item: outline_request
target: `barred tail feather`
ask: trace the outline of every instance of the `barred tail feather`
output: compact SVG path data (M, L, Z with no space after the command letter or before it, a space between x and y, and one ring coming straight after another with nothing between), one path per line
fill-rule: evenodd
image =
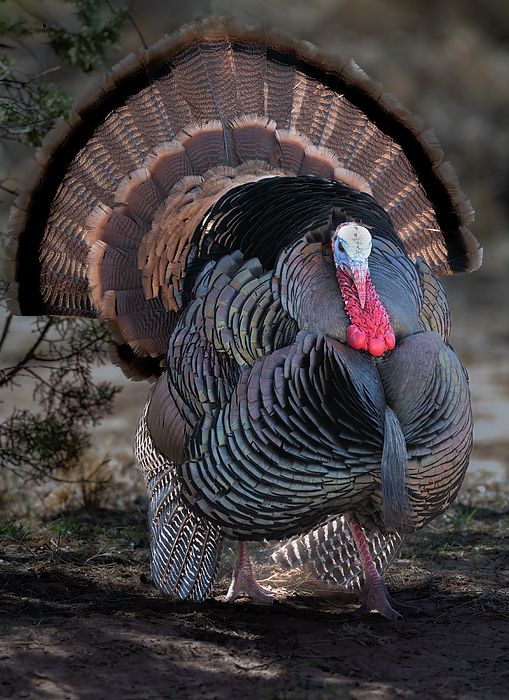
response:
M272 554L272 561L285 569L300 568L320 580L328 581L355 591L360 591L365 583L364 573L354 541L343 517L339 515L307 534L292 538ZM384 535L379 530L366 536L370 552L380 574L388 568L397 556L406 536L399 533Z
M181 497L181 489L176 477L175 465L158 449L150 433L147 422L147 415L150 404L150 397L140 417L134 441L135 456L146 478L149 501L148 517L151 524L151 569L154 584L169 596L184 600L202 601L210 594L216 578L223 541L218 528L193 513Z

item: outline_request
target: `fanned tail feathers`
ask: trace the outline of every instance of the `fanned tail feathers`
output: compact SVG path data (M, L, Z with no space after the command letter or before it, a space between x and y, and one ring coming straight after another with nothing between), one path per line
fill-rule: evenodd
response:
M234 17L213 17L187 26L136 57L131 55L74 104L68 124L62 122L47 136L32 174L28 177L10 223L15 240L11 248L11 307L16 313L114 317L123 338L140 354L158 355L174 321L173 311L180 309L183 280L192 254L189 230L222 190L200 198L197 192L211 170L230 167L229 178L244 176L245 180L270 175L313 175L342 181L372 196L389 213L409 255L422 257L437 274L476 269L481 262L477 242L465 227L473 216L432 132L425 131L422 122L374 84L353 62L346 63L324 54L310 44L298 42L274 30L268 33L256 26L242 26ZM172 209L179 225L168 228L165 201L176 186L184 188L186 201ZM242 169L258 162L258 174L246 174ZM201 201L190 207L189 198Z

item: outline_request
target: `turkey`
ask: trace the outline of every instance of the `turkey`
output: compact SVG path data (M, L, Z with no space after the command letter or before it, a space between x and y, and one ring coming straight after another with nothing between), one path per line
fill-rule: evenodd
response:
M152 580L169 597L201 601L212 591L224 537L239 541L239 556L227 600L244 592L265 603L274 599L253 577L248 552L248 540L283 540L273 558L280 566L300 566L316 575L361 592L362 610L374 609L393 620L405 609L388 595L380 576L397 554L406 535L444 512L459 490L472 448L472 420L467 375L449 344L450 321L447 300L437 276L475 270L481 263L481 250L467 227L474 217L433 133L355 65L326 54L309 44L229 16L208 18L184 27L151 48L125 59L75 103L67 122L59 122L46 139L11 216L11 309L21 315L49 314L108 319L114 337L110 357L131 379L153 381L135 436L135 453L148 487Z

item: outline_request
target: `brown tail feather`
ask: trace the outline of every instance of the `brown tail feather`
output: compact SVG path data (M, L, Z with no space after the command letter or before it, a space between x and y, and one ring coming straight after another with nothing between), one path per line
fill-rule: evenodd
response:
M300 173L305 153L306 148L312 144L310 140L305 136L294 131L285 129L283 130L276 130L276 135L278 142L279 160L281 167L296 175Z
M164 142L154 149L154 154L149 155L147 162L154 183L163 198L167 197L171 191L172 187L181 179L192 175L192 167L187 156L185 149L179 141L175 140L171 142Z
M203 125L195 124L187 127L177 137L183 145L194 172L201 174L217 166L228 164L231 151L231 147L227 153L223 128L221 122L213 121Z
M239 162L246 162L256 160L264 161L272 165L276 165L275 157L276 151L276 140L275 135L276 123L266 117L262 118L256 115L244 115L239 118L232 121L235 152Z
M61 124L46 139L35 171L28 179L17 204L20 211L12 217L12 228L18 243L12 254L13 308L23 314L45 313L91 315L95 310L86 285L98 272L87 273L88 241L102 240L112 246L109 229L90 231L97 207L105 205L132 219L146 237L140 245L139 263L153 270L141 272L143 290L148 299L159 296L161 308L178 309L188 259L191 223L173 229L174 243L168 246L163 240L166 233L155 234L159 222L166 217L161 203L182 177L201 176L209 170L225 165L236 167L254 159L281 170L266 174L312 174L341 179L368 192L389 212L410 256L420 256L439 274L475 269L481 263L477 243L465 227L473 216L433 134L391 96L386 95L352 62L346 64L277 32L242 26L232 17L207 19L190 25L136 57L130 56L105 77L102 88L93 87L74 105L69 125ZM203 207L195 206L192 216L204 216ZM133 341L142 350L143 341Z

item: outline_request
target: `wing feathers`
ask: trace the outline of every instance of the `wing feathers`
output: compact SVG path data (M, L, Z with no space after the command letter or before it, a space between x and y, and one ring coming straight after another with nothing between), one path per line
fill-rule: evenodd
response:
M168 393L164 374L154 386L140 418L134 442L135 455L145 477L149 499L149 518L151 526L151 566L154 583L168 596L199 601L209 595L216 578L223 538L217 528L192 512L182 498L176 474L176 466L165 453L169 451L173 456L180 456L181 446L168 444L167 429L176 429L179 419ZM152 421L148 423L148 411L153 419L154 413L160 416L160 423L154 425L154 433L151 432Z

